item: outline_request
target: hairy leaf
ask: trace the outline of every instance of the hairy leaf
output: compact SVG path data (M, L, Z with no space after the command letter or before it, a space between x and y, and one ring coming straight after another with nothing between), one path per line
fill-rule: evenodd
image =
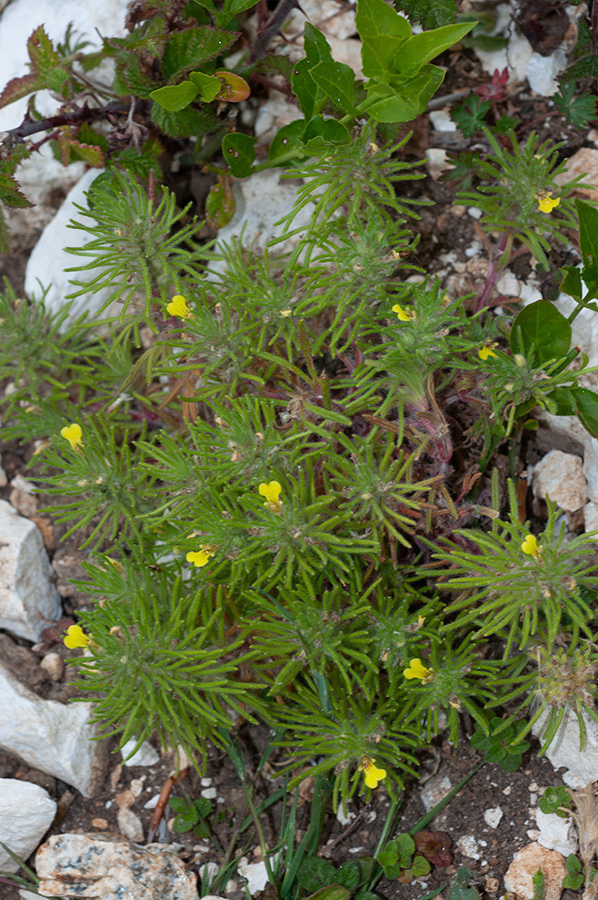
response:
M12 175L0 171L0 201L10 207L23 208L34 206L24 195L21 191L18 183Z
M16 78L11 79L4 88L0 96L0 108L8 105L13 102L26 96L32 92L41 89L42 85L37 75L30 73L30 74Z
M457 16L457 0L398 0L395 4L397 9L404 11L412 22L419 22L426 30L454 23Z
M228 31L205 25L172 34L168 41L161 61L162 71L167 80L177 80L180 76L200 67L207 62L222 54L234 43L238 36L235 32Z
M32 34L28 40L27 45L32 71L45 85L52 70L60 61L59 55L54 48L52 42L46 33L43 25L40 25Z

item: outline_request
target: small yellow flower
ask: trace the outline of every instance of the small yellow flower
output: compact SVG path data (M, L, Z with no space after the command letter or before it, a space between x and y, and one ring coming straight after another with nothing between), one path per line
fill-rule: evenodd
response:
M488 357L492 357L496 358L497 354L494 352L494 348L498 346L496 342L492 342L486 341L482 347L478 351L479 358L485 361Z
M70 649L83 648L89 644L91 638L83 632L81 626L75 624L70 626L67 630L67 634L63 639L65 646Z
M282 504L280 497L282 487L278 481L272 481L268 483L259 483L258 491L261 496L265 497L265 501L264 505L274 512L280 511Z
M64 439L68 441L72 449L75 450L82 444L82 430L79 424L73 422L70 426L65 426L61 429L60 434Z
M560 202L560 197L553 198L551 192L538 192L535 196L538 203L538 210L544 213L551 213L553 209L559 206Z
M395 312L399 320L404 322L408 322L416 318L416 312L412 308L408 306L404 308L397 304L392 307L392 311Z
M186 561L192 563L199 568L204 567L208 562L211 557L215 556L216 549L213 545L202 544L199 551L189 551L186 556Z
M538 558L540 554L541 548L538 544L536 537L532 534L528 534L525 539L520 546L523 553Z
M428 683L435 678L433 669L424 666L420 659L415 658L410 661L410 666L403 671L403 676L409 680L418 679L423 683Z
M191 311L184 296L176 294L172 299L166 308L168 313L172 316L176 316L183 319L187 318L191 313Z
M386 770L377 767L374 760L368 757L364 757L361 761L359 766L360 770L364 772L364 778L365 784L368 788L373 789L377 787L379 782L386 778L387 774Z

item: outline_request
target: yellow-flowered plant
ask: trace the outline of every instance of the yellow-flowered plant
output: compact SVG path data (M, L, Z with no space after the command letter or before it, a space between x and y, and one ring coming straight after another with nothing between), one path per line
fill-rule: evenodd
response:
M478 349L478 354L481 360L485 361L490 357L496 358L497 354L493 350L499 345L495 342L486 341L482 347Z
M360 762L359 768L364 774L364 782L366 786L371 789L377 788L379 782L385 779L387 775L386 770L375 765L375 760L369 757L364 757Z
M209 561L209 559L215 556L216 550L214 546L206 544L202 544L199 551L189 551L186 555L187 562L193 563L194 566L200 568L205 566Z
M277 481L272 481L268 483L263 482L259 484L258 493L266 499L264 505L273 512L279 512L282 508L282 501L280 497L282 490L281 484Z
M65 645L68 649L84 648L87 647L91 640L90 636L86 635L80 625L74 624L69 627L63 641Z
M73 423L63 427L60 432L61 436L66 440L67 440L73 450L77 450L82 444L82 431L81 426L77 423Z
M552 210L558 207L560 203L560 197L553 198L552 194L549 192L538 192L535 196L538 203L538 208L540 212L548 214L552 212Z
M168 303L166 308L169 315L178 317L183 319L188 318L191 314L191 310L188 305L186 298L182 295L178 294L173 296L172 300Z
M404 677L409 680L413 680L416 679L422 681L422 683L428 683L433 680L435 676L433 669L426 667L418 657L410 660L410 665L403 671Z
M538 544L537 538L532 534L528 534L521 544L521 549L524 554L538 558L542 548Z
M416 318L416 314L415 310L408 306L407 307L403 307L398 304L392 306L392 310L398 317L399 321L408 322Z

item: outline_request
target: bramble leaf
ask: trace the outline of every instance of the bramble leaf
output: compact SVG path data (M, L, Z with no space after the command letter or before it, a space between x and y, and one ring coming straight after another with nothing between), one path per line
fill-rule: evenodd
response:
M45 85L52 70L56 66L60 63L60 58L54 47L52 42L46 33L43 25L40 25L32 34L28 40L27 45L30 61L32 71Z
M0 108L8 105L13 102L26 96L32 92L41 89L42 85L37 75L31 73L21 77L11 79L6 85L0 95Z
M238 36L237 33L205 25L172 34L167 42L161 62L162 71L165 78L169 81L200 67L207 62L222 54L234 43Z
M8 206L18 208L26 208L34 205L27 199L21 191L18 183L12 175L0 171L0 201Z

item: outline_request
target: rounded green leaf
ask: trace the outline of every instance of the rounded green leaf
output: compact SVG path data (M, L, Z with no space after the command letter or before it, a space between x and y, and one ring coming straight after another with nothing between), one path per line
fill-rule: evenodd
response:
M219 79L201 72L197 71L189 73L189 79L198 89L199 98L204 102L212 102L218 95L222 88L222 83Z
M254 147L256 139L248 135L241 133L232 133L227 135L223 138L222 145L222 152L225 160L229 166L231 173L237 177L246 177L251 173L253 164L255 160L255 152Z
M199 93L199 88L190 81L186 80L177 85L167 85L152 91L150 96L158 105L171 112L175 112L183 109L189 105Z
M535 354L534 359L536 364L542 364L552 360L558 360L566 356L571 344L571 326L567 320L552 303L544 300L539 300L527 306L518 314L513 323L510 338L510 346L513 353L520 353L527 357L533 348Z

